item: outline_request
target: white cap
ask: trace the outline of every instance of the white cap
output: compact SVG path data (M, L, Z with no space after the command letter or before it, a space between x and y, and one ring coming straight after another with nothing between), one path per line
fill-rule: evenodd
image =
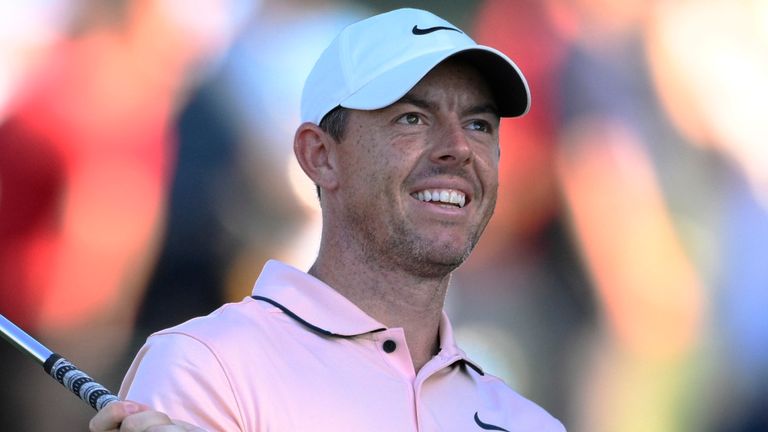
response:
M513 117L525 114L530 109L530 94L527 82L515 63L498 50L478 44L455 26L427 11L406 8L396 10L371 17L348 26L337 36L320 56L305 82L301 104L301 118L303 122L319 123L326 114L338 106L352 109L371 110L383 108L397 101L409 91L434 67L451 56L461 53L461 57L469 59L484 76L495 98L501 117Z

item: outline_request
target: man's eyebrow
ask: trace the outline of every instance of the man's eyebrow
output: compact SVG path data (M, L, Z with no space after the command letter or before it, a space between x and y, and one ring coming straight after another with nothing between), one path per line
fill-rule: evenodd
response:
M483 104L474 106L465 111L465 114L491 114L497 117L500 117L498 109L495 104L491 103L486 103L488 104Z
M424 109L429 110L435 108L435 104L426 100L407 93L406 95L401 98L393 104L409 104ZM483 104L479 104L471 107L464 111L464 114L468 115L479 114L491 114L499 118L499 113L498 109L494 103L490 102Z
M434 104L426 100L417 97L410 94L406 94L393 104L410 104L423 109L430 109L434 108Z

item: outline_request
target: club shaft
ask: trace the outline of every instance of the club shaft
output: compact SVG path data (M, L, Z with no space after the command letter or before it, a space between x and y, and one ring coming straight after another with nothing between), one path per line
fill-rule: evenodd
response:
M38 364L43 365L48 358L54 353L44 346L12 322L0 314L0 331L5 339L12 345L22 352L33 358Z

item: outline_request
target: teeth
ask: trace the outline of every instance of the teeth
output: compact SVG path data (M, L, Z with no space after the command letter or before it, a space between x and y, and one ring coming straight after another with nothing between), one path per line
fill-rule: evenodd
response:
M461 208L466 204L466 196L462 192L455 190L424 190L417 193L413 194L414 198L424 202L438 202L455 205Z

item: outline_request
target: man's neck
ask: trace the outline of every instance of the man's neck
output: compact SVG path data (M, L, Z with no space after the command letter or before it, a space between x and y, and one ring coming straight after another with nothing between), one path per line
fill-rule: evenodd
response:
M336 290L373 318L390 328L396 327L403 328L415 370L417 371L439 351L438 331L445 297L450 276L432 279L422 278L402 272L377 268L343 259L324 259L323 253L308 272Z

